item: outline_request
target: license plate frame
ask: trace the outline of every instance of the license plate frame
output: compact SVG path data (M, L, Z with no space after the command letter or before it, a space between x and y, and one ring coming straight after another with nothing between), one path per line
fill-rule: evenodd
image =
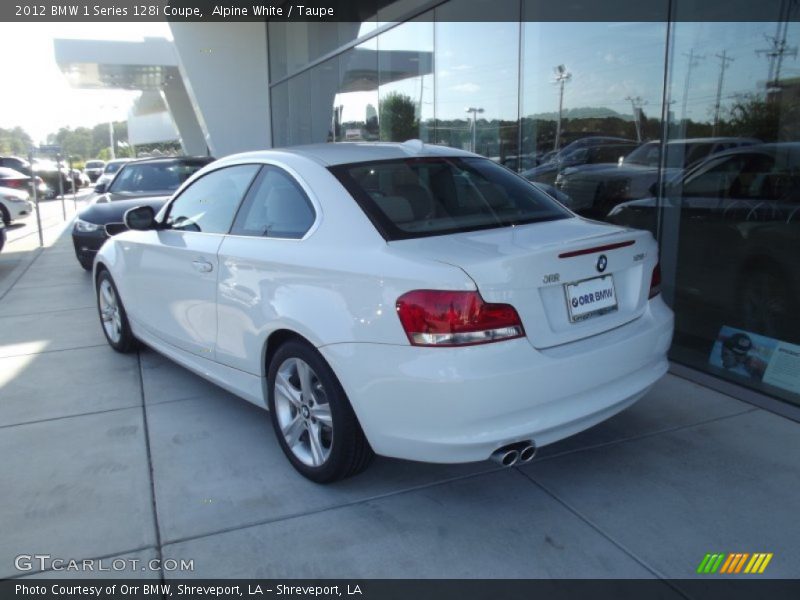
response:
M563 285L568 316L570 323L577 323L618 310L619 306L613 274L610 273L567 283ZM604 299L592 300L590 304L597 305L594 309L585 310L585 305L580 304L580 297L604 291L602 289L610 289L612 303L603 302ZM607 279L610 285L597 289L597 282L605 283ZM579 293L574 292L583 286L583 290Z

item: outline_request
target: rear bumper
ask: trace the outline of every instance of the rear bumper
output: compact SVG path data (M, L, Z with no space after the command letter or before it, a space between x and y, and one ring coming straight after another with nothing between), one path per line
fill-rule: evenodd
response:
M374 344L333 344L319 348L340 379L374 451L382 455L422 461L448 463L486 460L494 450L509 443L530 439L541 447L593 426L639 400L668 369L666 353L672 339L673 315L659 297L649 302L645 314L634 322L586 339L545 350L537 350L525 339L453 349Z

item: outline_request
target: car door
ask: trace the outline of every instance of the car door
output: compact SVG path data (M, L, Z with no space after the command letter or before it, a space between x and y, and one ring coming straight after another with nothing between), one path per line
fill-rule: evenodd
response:
M147 232L142 241L125 248L127 267L131 283L128 290L134 297L129 314L139 327L166 342L188 352L213 359L217 327L216 296L218 265L217 252L224 236L229 230L240 203L258 170L258 165L247 164L220 168L206 174L181 191L165 210L165 228Z
M226 236L219 250L218 327L216 355L219 362L256 375L261 375L262 347L270 326L278 318L293 314L299 308L295 302L297 296L286 292L302 290L317 273L308 263L307 257L303 251L303 240L313 229L319 214L309 195L292 174L276 166L264 166L239 210L230 235Z

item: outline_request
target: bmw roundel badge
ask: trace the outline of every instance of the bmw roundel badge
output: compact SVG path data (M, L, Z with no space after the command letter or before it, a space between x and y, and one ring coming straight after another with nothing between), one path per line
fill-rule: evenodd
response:
M600 255L598 258L596 266L597 270L597 271L601 273L605 271L607 267L607 257L604 255Z

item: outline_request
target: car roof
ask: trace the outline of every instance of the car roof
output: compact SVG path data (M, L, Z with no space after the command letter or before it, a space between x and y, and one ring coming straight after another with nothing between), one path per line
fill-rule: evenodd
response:
M778 142L774 143L769 143L759 144L728 149L724 151L713 154L710 158L715 158L737 154L749 154L758 153L776 156L780 155L793 156L800 153L800 142Z
M170 156L168 157L149 157L137 159L128 159L127 163L134 164L146 164L155 163L178 162L198 162L207 163L215 161L214 157L202 156Z
M385 160L421 157L478 157L478 155L454 148L424 143L418 140L412 140L403 143L383 142L343 142L302 145L270 150L251 152L233 155L225 158L234 160L249 159L257 160L272 158L281 153L287 153L306 157L322 165L329 166L344 164Z

